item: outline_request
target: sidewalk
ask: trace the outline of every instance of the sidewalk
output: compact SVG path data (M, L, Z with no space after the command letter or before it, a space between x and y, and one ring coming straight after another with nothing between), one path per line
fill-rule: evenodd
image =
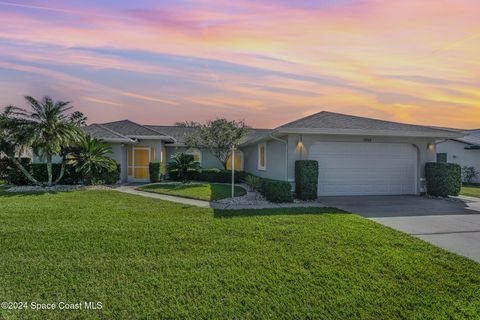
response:
M124 185L113 188L112 190L135 195L162 200L205 208L237 210L244 209L263 209L286 208L318 207L325 207L323 203L314 201L312 202L288 203L272 203L268 202L255 204L231 203L219 201L220 202L212 202L200 200L186 198L169 195L141 191L136 189L139 185Z
M192 199L174 196L161 194L142 191L134 189L139 186L133 186L125 185L112 189L120 192L152 198L168 201L189 205L206 208L213 208L212 203L207 201ZM225 205L222 206L225 207Z

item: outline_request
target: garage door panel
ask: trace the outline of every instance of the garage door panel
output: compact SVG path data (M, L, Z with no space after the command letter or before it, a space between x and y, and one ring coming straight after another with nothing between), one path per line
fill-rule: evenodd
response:
M318 142L310 148L309 158L319 162L319 195L371 195L394 194L416 194L416 169L417 157L416 150L412 145L404 144L351 143Z

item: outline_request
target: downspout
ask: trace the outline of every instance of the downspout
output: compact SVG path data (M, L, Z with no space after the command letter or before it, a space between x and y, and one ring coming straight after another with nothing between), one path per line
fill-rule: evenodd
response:
M275 138L271 132L269 135L269 137L272 139L281 142L285 144L285 181L288 181L288 141L286 141L282 139L276 137Z

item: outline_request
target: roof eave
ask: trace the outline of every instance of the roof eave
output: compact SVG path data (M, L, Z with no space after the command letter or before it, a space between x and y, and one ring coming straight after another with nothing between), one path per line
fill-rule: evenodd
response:
M161 140L175 142L175 140L173 137L169 136L162 136L138 135L129 135L130 138L141 139L146 139Z
M112 138L98 138L108 143L120 143L133 144L137 143L137 141L130 139Z
M357 135L380 136L403 137L411 137L434 138L446 138L450 139L459 138L465 136L464 134L446 131L428 132L403 131L383 130L375 130L353 129L342 129L320 128L279 128L274 131L279 133L292 134L290 133L301 134L317 134L340 135Z

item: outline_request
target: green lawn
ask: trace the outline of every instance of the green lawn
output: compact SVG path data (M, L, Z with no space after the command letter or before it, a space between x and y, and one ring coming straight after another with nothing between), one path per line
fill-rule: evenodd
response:
M231 197L231 185L211 183L189 183L185 184L160 184L148 185L137 188L143 191L177 196L201 200L210 201L223 199ZM235 196L241 196L246 194L245 189L235 185Z
M175 318L188 319L294 319L316 318L333 319L471 319L480 317L480 265L462 257L444 251L422 241L380 225L356 215L346 214L332 208L277 209L230 212L193 207L111 191L95 191L91 190L50 194L15 195L0 193L0 301L20 301L43 303L99 301L103 304L102 310L54 311L0 311L0 319L132 319L136 318L149 319Z
M465 185L463 186L462 187L461 192L460 194L465 196L478 197L480 198L480 186L476 185Z

